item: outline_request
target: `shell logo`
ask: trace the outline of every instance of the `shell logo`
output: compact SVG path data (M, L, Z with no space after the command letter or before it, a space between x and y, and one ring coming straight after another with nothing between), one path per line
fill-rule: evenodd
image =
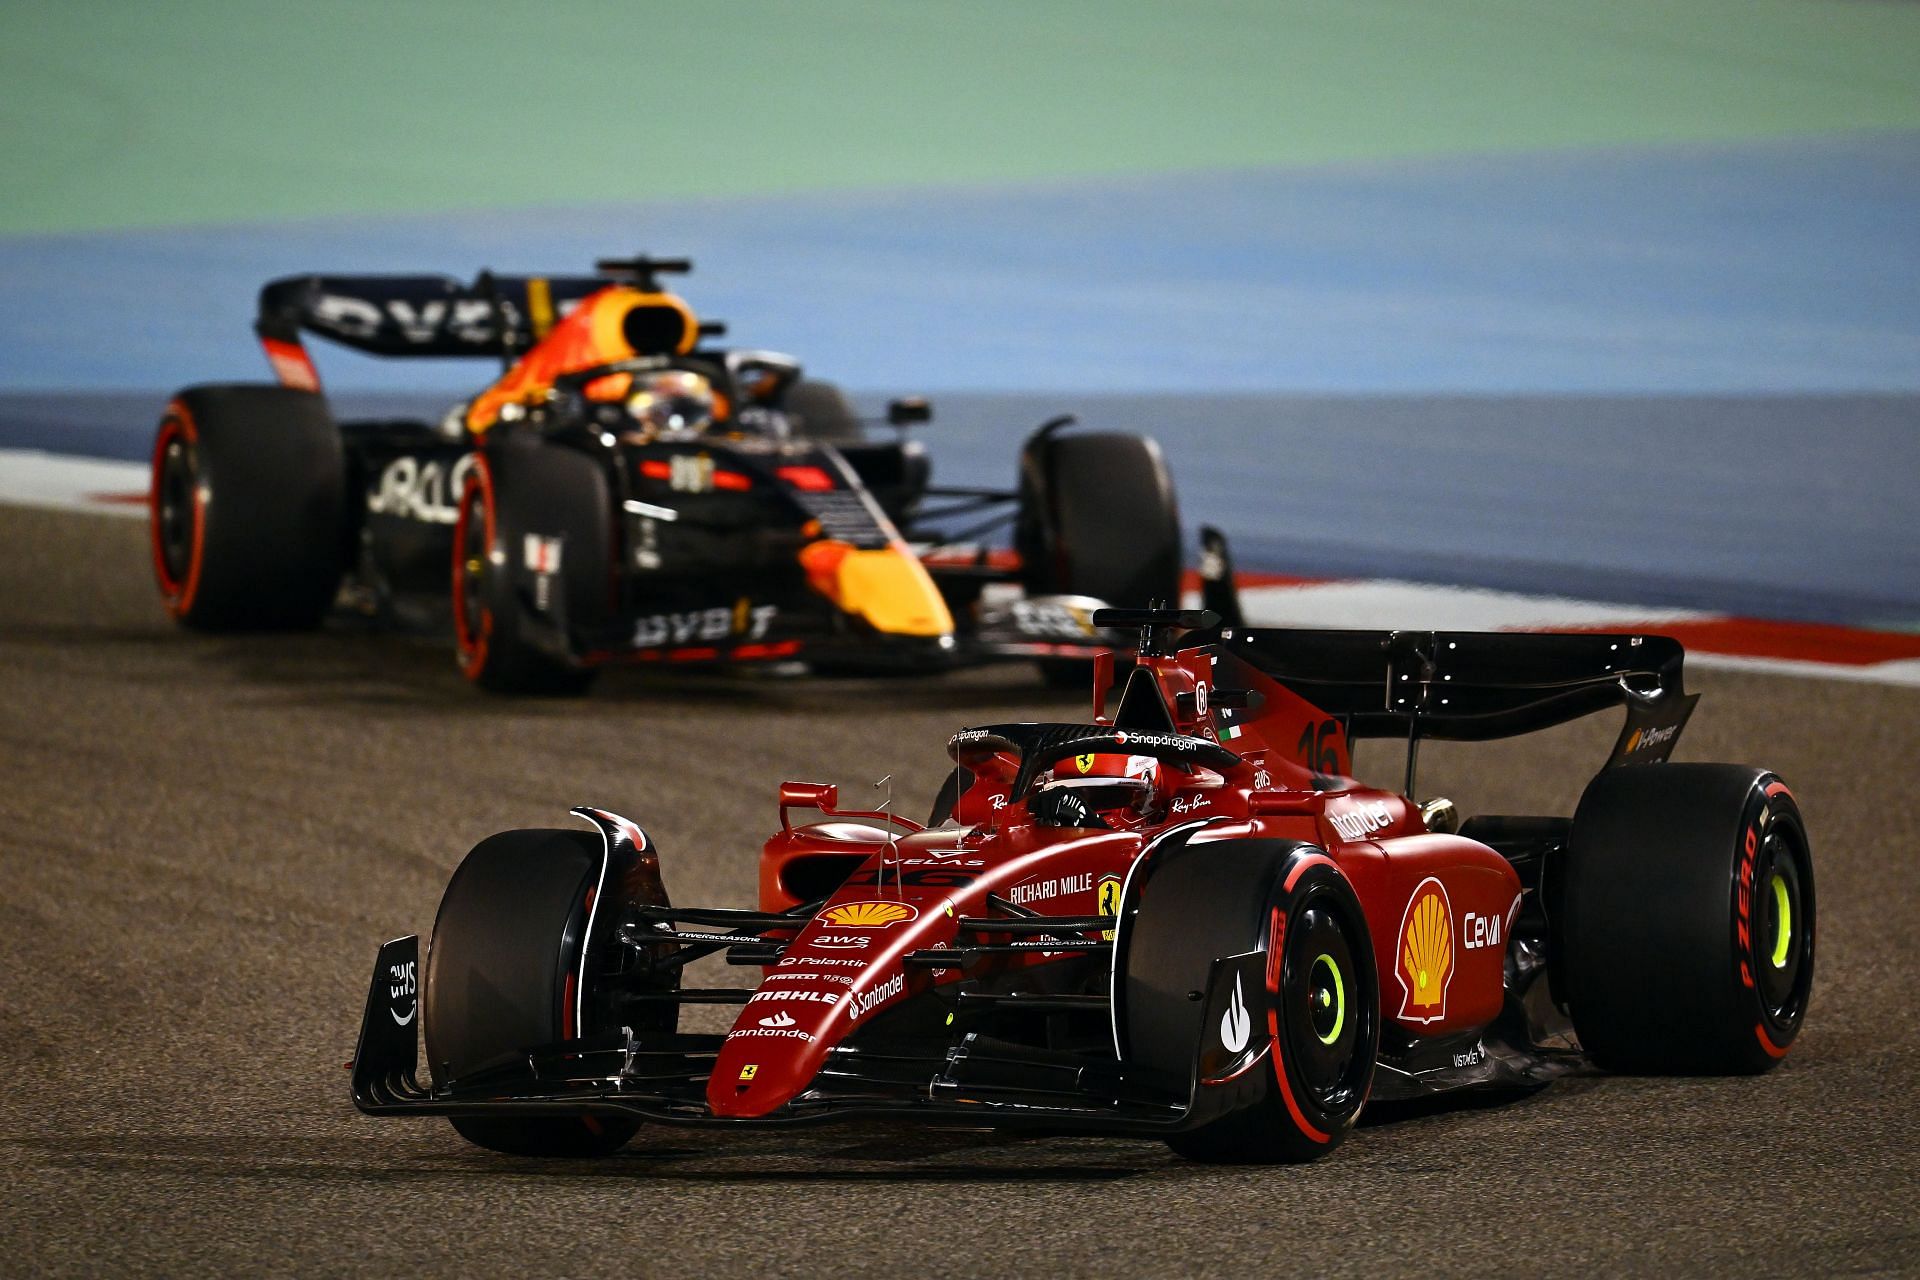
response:
M882 901L863 901L834 906L823 912L819 918L830 925L853 928L885 928L897 923L917 918L917 909L905 903Z
M1399 957L1395 975L1405 994L1397 1019L1408 1022L1429 1023L1444 1019L1446 994L1455 963L1450 904L1443 883L1431 876L1417 886L1410 900L1400 928L1397 950Z

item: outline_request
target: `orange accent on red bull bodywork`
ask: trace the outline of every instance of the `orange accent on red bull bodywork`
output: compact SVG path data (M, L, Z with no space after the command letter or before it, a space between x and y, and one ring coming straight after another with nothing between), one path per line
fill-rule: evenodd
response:
M800 552L798 558L812 589L832 600L837 597L839 568L842 562L854 549L850 543L829 539L824 539L807 544Z
M269 364L281 385L292 389L317 393L321 389L318 373L304 345L297 340L289 341L263 336L261 344Z
M633 377L631 373L618 373L595 379L582 387L582 394L589 400L600 402L612 402L625 399L632 391Z
M507 403L530 403L545 395L560 376L643 354L670 354L666 352L638 352L628 340L625 323L634 312L648 307L678 314L680 334L671 354L684 354L698 341L698 320L686 303L675 295L612 285L586 297L513 365L500 379L474 399L464 418L469 431L479 434L492 426Z
M874 549L860 549L842 541L827 539L808 544L797 557L813 588L845 611L859 617L884 634L932 638L953 633L953 616L925 568L901 542Z

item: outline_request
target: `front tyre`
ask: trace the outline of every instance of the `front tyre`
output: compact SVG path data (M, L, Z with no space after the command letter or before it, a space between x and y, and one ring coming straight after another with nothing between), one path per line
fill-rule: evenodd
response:
M594 671L560 661L527 641L521 603L516 599L512 578L513 536L504 524L492 465L485 454L476 454L461 491L454 532L451 591L456 657L465 678L489 692L562 696L583 694L592 684Z
M1214 960L1252 950L1266 953L1264 990L1246 993L1252 1036L1264 1050L1231 1079L1197 1085L1201 1092L1219 1088L1230 1102L1199 1127L1169 1137L1169 1146L1187 1158L1216 1163L1298 1163L1318 1159L1336 1148L1353 1127L1367 1098L1378 1053L1380 1022L1378 977L1363 912L1350 884L1328 856L1308 845L1262 840L1173 851L1151 872L1124 948L1129 1056L1168 1079L1185 1079L1195 1048L1213 1031L1188 993L1204 989Z
M476 845L453 874L436 916L422 994L423 1032L430 1069L454 1082L533 1048L589 1034L594 1002L577 988L578 968L601 864L603 842L596 834L563 829L502 832ZM510 1155L598 1157L619 1149L638 1131L638 1121L612 1116L468 1116L449 1117L453 1128L471 1143Z
M1658 1073L1753 1074L1769 1070L1788 1052L1804 1019L1813 981L1816 914L1814 871L1804 824L1790 790L1771 772L1714 763L1609 768L1588 786L1574 819L1566 860L1555 978L1587 1056L1611 1071Z

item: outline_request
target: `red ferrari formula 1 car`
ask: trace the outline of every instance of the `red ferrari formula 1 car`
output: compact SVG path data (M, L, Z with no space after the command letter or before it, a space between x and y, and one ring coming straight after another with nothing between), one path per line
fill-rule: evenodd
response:
M507 1153L585 1155L613 1151L646 1123L764 1125L873 1114L944 1124L1155 1136L1199 1160L1304 1161L1329 1152L1368 1103L1470 1088L1530 1088L1583 1061L1628 1071L1746 1073L1771 1068L1795 1041L1813 982L1815 893L1807 835L1788 787L1762 768L1665 762L1695 700L1682 691L1680 645L1659 636L1297 631L1221 626L1217 612L1114 611L1103 624L1140 629L1138 660L1112 706L1113 660L1098 660L1089 722L992 724L952 736L953 773L925 827L887 811L841 811L833 785L782 783L780 828L763 847L758 910L679 908L668 899L659 849L636 823L596 808L575 808L586 829L503 832L474 847L445 890L423 971L414 936L380 948L351 1079L355 1104L371 1115L445 1115L468 1140ZM1482 740L1525 732L1622 705L1627 725L1572 816L1456 816L1448 802L1405 794L1367 788L1351 778L1350 743L1363 738ZM751 978L718 990L681 984L688 961L718 953ZM727 1034L682 1034L677 1013L695 1002L741 1006ZM432 1084L420 1084L416 1030L422 1029Z

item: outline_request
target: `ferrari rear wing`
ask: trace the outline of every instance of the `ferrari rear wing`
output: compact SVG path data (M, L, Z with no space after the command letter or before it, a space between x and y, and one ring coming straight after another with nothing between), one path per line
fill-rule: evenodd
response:
M1347 736L1482 741L1534 732L1617 705L1628 708L1628 722L1614 754L1615 762L1649 763L1666 757L1697 697L1685 694L1682 673L1684 650L1676 640L1659 635L1277 629L1231 628L1223 632L1220 646L1344 723Z

